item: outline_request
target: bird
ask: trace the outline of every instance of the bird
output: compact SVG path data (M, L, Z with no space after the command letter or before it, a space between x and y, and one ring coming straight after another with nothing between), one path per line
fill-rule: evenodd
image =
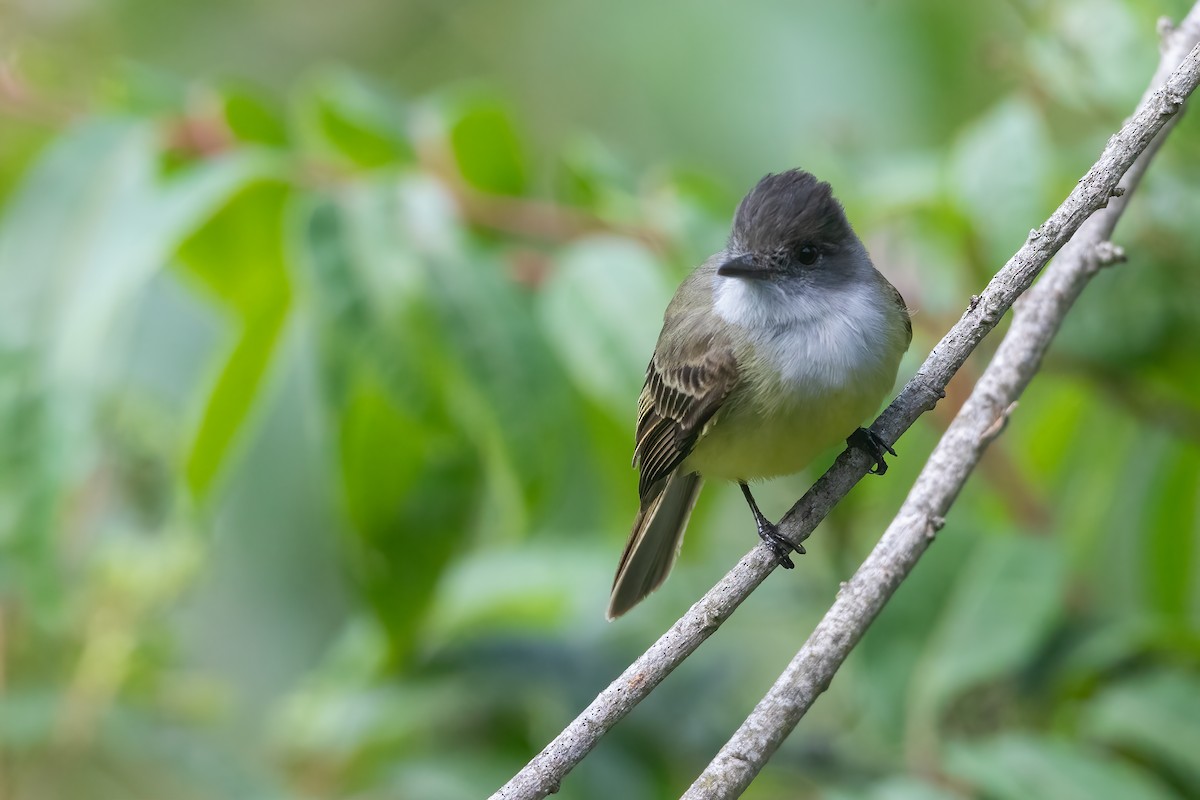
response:
M787 540L760 510L749 487L750 481L798 472L825 450L843 439L871 453L880 475L888 468L882 454L895 452L861 422L876 411L895 382L901 359L912 341L910 314L899 291L876 269L829 184L798 168L764 176L738 204L726 245L689 274L670 301L638 401L633 464L638 470L639 509L615 575L606 616L610 621L627 612L663 583L676 560L689 517L706 477L738 482L760 535L786 569L794 566L789 553L805 551Z

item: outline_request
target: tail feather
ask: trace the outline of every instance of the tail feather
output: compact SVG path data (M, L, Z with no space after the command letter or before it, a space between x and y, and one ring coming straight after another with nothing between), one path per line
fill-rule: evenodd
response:
M696 473L681 474L677 472L671 475L660 493L642 504L619 564L611 593L607 616L611 620L625 613L662 584L671 570L682 542L684 531L702 485L702 478Z

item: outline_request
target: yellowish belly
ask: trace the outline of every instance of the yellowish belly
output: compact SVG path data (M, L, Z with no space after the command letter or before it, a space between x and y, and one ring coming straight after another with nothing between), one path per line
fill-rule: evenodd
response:
M745 481L794 473L804 468L823 451L843 441L878 408L883 395L881 391L851 395L845 392L830 393L820 398L801 398L785 404L768 413L740 404L728 404L700 439L683 465L685 470L698 472L707 477Z

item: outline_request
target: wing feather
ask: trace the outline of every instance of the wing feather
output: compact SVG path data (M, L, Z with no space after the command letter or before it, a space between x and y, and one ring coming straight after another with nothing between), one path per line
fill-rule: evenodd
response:
M665 364L657 352L648 366L645 384L640 397L634 460L640 469L639 494L644 502L660 492L660 484L688 456L707 424L717 412L737 382L738 374L736 361L728 347L714 347L711 339L683 360Z

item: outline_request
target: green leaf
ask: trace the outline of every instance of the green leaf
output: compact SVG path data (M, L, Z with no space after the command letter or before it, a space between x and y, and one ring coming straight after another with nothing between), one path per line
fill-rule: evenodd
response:
M1080 730L1089 736L1120 747L1130 749L1149 762L1165 764L1185 780L1192 795L1200 795L1200 718L1200 680L1196 675L1164 670L1134 678L1108 688L1088 703L1079 722Z
M1176 278L1158 264L1144 264L1145 257L1133 244L1130 251L1137 252L1137 270L1104 270L1097 274L1065 320L1055 342L1055 351L1080 361L1120 371L1122 378L1132 370L1143 367L1178 336L1178 318L1163 301L1181 291Z
M348 163L354 167L373 168L410 162L414 156L408 134L405 110L400 103L360 75L345 69L330 68L317 73L301 90L296 101L296 112L298 129L303 146L321 156Z
M468 247L447 208L445 195L435 183L418 180L382 180L354 187L313 222L329 229L320 246L326 248L323 300L346 303L344 317L384 375L396 375L398 363L420 364L435 396L460 431L482 455L488 467L493 534L513 535L528 528L526 512L557 500L564 476L560 467L579 443L576 402L532 312L534 298L507 273L506 264L482 248ZM411 381L397 381L389 388L399 397L412 393Z
M237 157L211 160L164 179L158 174L158 141L152 125L120 120L98 120L79 127L60 139L34 167L8 208L0 235L0 278L6 289L0 296L0 339L18 343L38 341L46 350L51 378L71 385L70 401L79 403L117 379L126 337L131 335L133 308L154 273L167 263L176 246L239 187L267 168L258 159Z
M65 481L59 451L61 447L49 414L50 395L39 382L40 370L33 355L27 351L0 348L0 432L0 503L0 594L22 598L27 605L31 625L50 628L69 606L73 584L62 580L59 544L54 533L60 529L61 486Z
M1036 106L1020 97L1014 97L1003 102L975 121L959 136L950 155L948 170L951 194L964 209L973 222L976 233L988 244L988 256L996 261L997 267L1025 237L1029 230L1045 218L1053 149L1042 115Z
M867 194L871 199L873 209L876 214L899 213L909 214L916 209L936 207L941 195L944 158L942 153L934 151L914 151L910 152L893 152L875 158L863 166L862 180Z
M1153 62L1144 51L1146 38L1138 32L1142 21L1131 6L1116 0L1093 0L1085 5L1067 3L1044 9L1046 15L1025 42L1023 60L1030 75L1030 81L1049 97L1055 106L1077 109L1077 113L1095 114L1105 107L1124 114L1145 87L1145 78L1153 69ZM1130 61L1112 58L1113 53L1138 53L1145 69L1131 69Z
M593 138L575 138L557 155L553 167L553 182L555 198L564 203L587 209L602 215L616 210L628 210L630 203L629 197L636 183L626 169L601 142Z
M502 629L543 630L549 635L568 622L578 631L597 621L600 599L606 596L610 579L607 567L598 572L596 565L613 556L598 534L592 546L557 546L538 542L518 548L492 548L480 550L463 558L448 572L440 592L438 607L430 622L430 629L444 637L468 640L473 637L493 635Z
M541 291L539 315L546 338L558 354L565 369L583 391L623 418L632 414L671 291L661 267L648 251L632 241L608 237L597 237L574 244L562 254L554 272Z
M245 187L179 248L178 259L186 273L206 287L230 315L237 338L210 393L187 455L185 469L189 489L199 496L206 495L253 404L289 308L292 295L284 244L284 214L291 189L286 184L272 181L260 181Z
M1198 501L1200 497L1200 464L1195 447L1175 447L1168 448L1157 466L1157 479L1145 501L1144 546L1142 583L1146 594L1146 605L1162 616L1184 625L1195 622L1193 592L1198 578L1196 528Z
M466 181L476 188L494 194L518 196L526 194L528 183L525 156L515 123L507 107L496 97L480 93L467 93L455 98L444 110L450 147L461 174Z
M958 743L951 746L943 766L947 773L973 786L977 795L998 800L1170 800L1171 795L1151 776L1102 752L1093 751L1070 742L1018 734L1008 734L978 743Z
M322 343L324 386L338 436L342 488L351 524L348 546L352 574L388 633L392 655L401 662L412 653L443 571L472 529L484 491L483 458L457 415L462 411L460 368L448 355L422 270L409 242L397 236L394 249L368 249L385 228L376 226L375 214L395 209L397 191L382 184L353 191L341 204L319 202L311 211L307 233L309 271L306 299ZM373 270L387 263L394 269L377 273Z
M963 564L969 560L979 542L960 532L943 537L923 557L919 566L900 587L855 649L843 670L852 674L856 689L852 694L856 709L865 721L872 724L877 739L882 742L899 741L905 734L906 715L911 713L909 693L912 687L921 683L913 678L926 662L931 639L938 631L939 617L949 606L963 572Z
M524 503L552 500L552 487L563 485L562 464L569 461L578 442L576 396L571 393L534 314L533 299L505 274L503 264L483 251L445 257L427 257L429 297L437 315L444 360L457 368L445 371L447 403L459 427L488 458L491 483L503 496L494 497L502 504L515 506L507 511L512 532L528 527L521 518Z
M1054 541L1042 538L1005 536L981 539L969 562L965 565L926 652L924 666L918 669L917 695L920 712L934 717L958 693L1027 665L1060 615L1065 573L1063 556Z
M258 93L248 89L228 88L222 94L225 121L233 135L240 141L275 147L282 147L288 145L288 134L285 122L280 112Z
M419 633L441 574L465 539L478 504L480 482L478 458L456 432L434 416L418 416L396 403L369 369L363 369L353 387L342 415L340 442L342 478L348 511L356 534L352 564L365 591L388 630L396 658L402 661L408 656Z
M1146 615L1130 613L1079 633L1067 645L1064 651L1056 657L1056 681L1065 687L1064 693L1076 696L1091 693L1094 686L1122 668L1153 651L1157 640L1162 638L1161 626L1155 626L1153 619Z

